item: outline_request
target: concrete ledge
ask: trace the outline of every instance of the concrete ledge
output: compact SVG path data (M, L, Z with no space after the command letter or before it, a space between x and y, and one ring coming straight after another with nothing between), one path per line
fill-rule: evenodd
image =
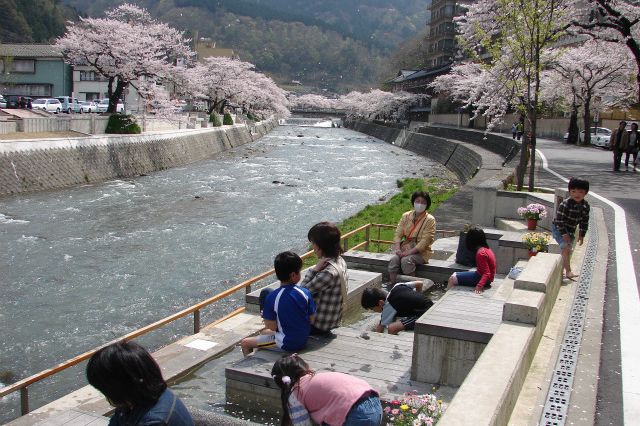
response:
M491 341L485 348L474 366L458 390L438 425L443 426L491 425L506 425L523 383L535 350L531 350L535 327L530 325L505 322L501 324Z
M514 289L535 291L545 293L549 293L554 296L561 281L562 265L561 255L549 253L538 253L537 255L530 258L526 267L514 283Z
M513 291L505 303L502 317L503 321L509 321L527 324L536 325L539 319L539 315L543 306L545 295L543 293L514 289Z

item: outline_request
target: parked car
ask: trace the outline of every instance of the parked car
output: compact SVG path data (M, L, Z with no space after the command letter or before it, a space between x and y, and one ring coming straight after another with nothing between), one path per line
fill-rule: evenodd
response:
M88 113L97 112L97 105L95 102L91 101L82 101L78 103L76 107L75 112L80 113Z
M5 108L7 107L7 103L5 99L1 94L0 97L0 108Z
M74 99L68 96L61 96L56 98L61 104L61 111L67 113L75 112L74 109L74 104L77 104L77 99Z
M591 145L608 149L611 135L612 131L608 128L596 127L591 127L590 143ZM579 135L579 139L581 143L584 142L585 136L585 132L581 131ZM564 138L565 142L567 141L569 133L565 133Z
M107 98L100 100L98 104L97 105L97 112L99 113L103 113L107 111L109 104L109 100L110 99ZM124 105L122 101L118 101L116 108L116 112L120 113L124 113Z
M62 110L62 104L58 99L48 98L35 99L37 100L32 101L32 109L39 109L50 112L56 113L60 113Z

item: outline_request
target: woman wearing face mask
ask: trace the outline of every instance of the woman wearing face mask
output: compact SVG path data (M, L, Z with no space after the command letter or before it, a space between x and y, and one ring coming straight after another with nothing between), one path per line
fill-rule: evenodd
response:
M427 264L432 252L431 247L435 237L436 223L435 218L427 212L431 204L430 196L426 192L417 191L412 194L411 200L414 209L403 214L396 229L393 248L394 255L391 259L388 267L391 286L395 284L399 271L406 275L414 275L417 264Z

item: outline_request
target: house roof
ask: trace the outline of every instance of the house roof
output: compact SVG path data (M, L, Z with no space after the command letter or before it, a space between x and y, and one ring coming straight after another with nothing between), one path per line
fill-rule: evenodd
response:
M48 44L0 44L0 57L49 57L62 58L62 54L55 46Z
M448 63L436 68L424 69L407 73L408 70L401 70L396 78L389 81L389 83L400 83L405 81L409 81L421 78L430 77L436 76L448 72L452 64Z

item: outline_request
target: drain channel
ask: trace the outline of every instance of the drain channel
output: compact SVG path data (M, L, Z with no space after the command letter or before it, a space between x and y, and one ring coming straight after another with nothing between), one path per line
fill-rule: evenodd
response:
M589 227L593 231L590 235L589 242L585 251L585 255L579 277L578 286L571 310L569 321L566 328L545 403L539 424L547 426L560 426L565 424L574 378L583 332L591 282L596 261L598 241L598 234L594 216L591 215Z

